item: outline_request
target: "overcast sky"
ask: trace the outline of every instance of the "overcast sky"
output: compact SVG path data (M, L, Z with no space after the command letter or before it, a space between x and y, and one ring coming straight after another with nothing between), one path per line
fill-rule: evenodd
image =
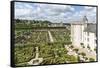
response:
M15 18L17 19L21 19L36 20L48 20L55 23L55 22L58 23L60 22L67 23L71 21L78 21L82 20L82 17L86 15L88 19L89 22L97 20L96 19L96 7L84 6L79 6L65 5L50 4L31 3L19 2L15 2Z

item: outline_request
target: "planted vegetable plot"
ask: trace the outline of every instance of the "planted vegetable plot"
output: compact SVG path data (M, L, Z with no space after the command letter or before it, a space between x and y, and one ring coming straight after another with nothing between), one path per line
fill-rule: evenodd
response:
M66 44L71 43L70 40L70 30L69 32L66 28L66 31L48 31L50 30L46 31L34 31L31 29L26 29L28 30L19 29L21 30L16 30L15 33L15 62L17 66L24 66L29 64L29 62L33 65L35 64L30 62L34 62L37 63L40 61L38 60L40 58L44 59L42 61L41 59L41 63L39 63L40 65L51 64L69 63L72 62L78 62L77 59L78 58L72 55L73 56L71 56L66 53L69 52L65 49L64 45L68 45ZM38 57L36 58L36 49L34 48L38 47ZM36 60L34 59L37 59L38 61L36 62L35 62ZM50 41L52 38L53 42ZM33 59L34 61L32 61Z
M44 31L44 32L35 31L29 30L18 30L20 31L16 31L15 33L16 37L15 35L15 41L16 45L30 44L36 44L45 43L49 42L48 34L49 33Z
M40 57L43 57L43 63L42 61L41 65L50 64L58 64L65 63L74 62L78 62L77 57L73 56L74 55L71 56L66 53L69 52L65 49L64 45L63 45L59 43L52 43L54 44L46 45L41 45L40 48L40 52L39 53Z
M51 33L55 42L64 43L71 42L70 37L70 31L66 30L67 31L51 31Z
M27 62L31 60L31 59L35 57L35 49L33 45L29 45L25 46L24 45L22 46L15 46L15 57L14 58L16 66L22 66L27 65Z

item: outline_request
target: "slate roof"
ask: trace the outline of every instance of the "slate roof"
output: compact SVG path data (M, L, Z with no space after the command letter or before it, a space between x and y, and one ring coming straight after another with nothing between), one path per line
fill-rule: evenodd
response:
M88 27L84 29L84 32L89 32L96 33L96 24L90 23L88 23L87 26Z

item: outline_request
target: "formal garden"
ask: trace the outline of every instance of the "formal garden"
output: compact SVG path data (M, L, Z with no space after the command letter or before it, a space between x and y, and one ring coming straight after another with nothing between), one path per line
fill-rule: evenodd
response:
M78 48L74 48L74 46L72 44L70 34L71 34L69 29L68 28L62 29L62 27L58 28L57 27L55 31L55 29L51 27L52 28L48 27L48 25L47 24L51 22L46 21L42 21L40 22L45 22L45 24L41 23L38 22L40 21L34 21L34 23L33 25L31 20L29 24L25 23L29 21L23 21L17 20L15 26L16 24L15 29L15 46L14 50L15 50L14 56L15 56L14 58L16 66L21 66L36 65L40 65L57 64L73 63L80 62L86 62L82 60L81 60L80 56L83 56L81 57L87 60L88 58L87 58L85 53L83 52L79 53L79 49ZM71 52L75 52L76 55L72 54L73 55L68 54L70 51L71 48ZM43 25L42 27L46 27L47 29L45 30L41 29L41 24L42 25ZM90 62L91 61L95 61L94 60L93 58L89 58ZM38 30L33 28L34 27L38 27ZM67 49L65 46L65 45L68 47ZM52 41L52 42L49 41L53 40ZM23 23L20 23L21 22ZM53 30L50 30L51 29ZM39 62L40 61L42 62Z

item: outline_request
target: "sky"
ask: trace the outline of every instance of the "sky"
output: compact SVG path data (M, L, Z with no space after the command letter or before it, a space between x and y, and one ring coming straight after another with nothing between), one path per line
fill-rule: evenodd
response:
M36 3L17 2L15 2L15 7L14 5L15 9L15 19L19 19L34 20L46 20L50 21L54 23L58 23L62 22L65 23L69 23L71 21L81 21L85 15L90 23L91 22L96 21L96 7L86 6L81 6L69 5L65 5L51 4Z

